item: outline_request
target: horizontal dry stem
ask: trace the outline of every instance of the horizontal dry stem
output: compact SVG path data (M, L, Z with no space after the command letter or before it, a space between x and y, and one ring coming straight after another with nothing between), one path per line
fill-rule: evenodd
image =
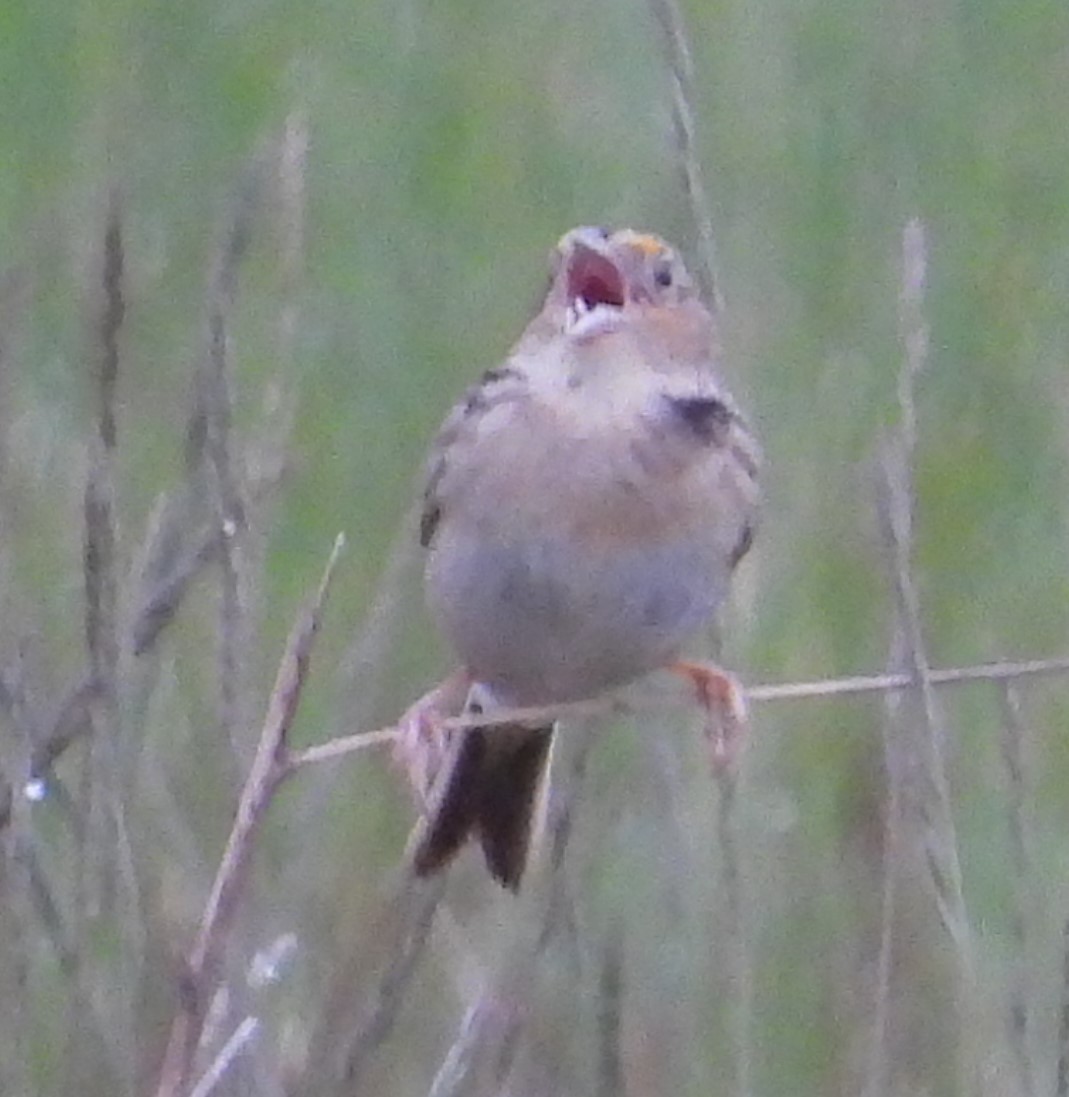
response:
M490 714L456 717L442 721L442 731L462 730L474 727L489 728L517 723L536 727L558 719L597 716L659 710L666 706L663 698L646 701L607 696L590 700L541 706L514 707ZM756 685L745 690L746 701L756 703L823 698L903 690L915 687L915 678L909 673L882 674L786 683ZM927 680L934 686L958 685L981 681L1005 682L1069 672L1069 656L1042 660L1008 661L930 670ZM394 741L398 735L397 727L389 726L336 738L303 750L289 751L285 761L288 772Z
M903 672L792 683L759 685L746 690L746 698L752 702L791 700L907 689L916 685L913 675ZM979 681L1004 681L1069 672L1069 657L1057 657L1052 659L989 663L955 668L931 669L928 674L929 683L938 686L953 685Z

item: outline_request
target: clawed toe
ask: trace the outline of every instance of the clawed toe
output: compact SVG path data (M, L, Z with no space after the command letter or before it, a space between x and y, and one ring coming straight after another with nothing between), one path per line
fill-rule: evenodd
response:
M394 746L393 758L404 772L421 808L425 808L436 778L446 758L450 737L442 728L443 721L461 714L472 682L466 672L457 670L413 703L398 720L396 726L397 735Z
M744 692L738 680L731 674L712 664L681 661L672 665L669 669L692 684L696 691L698 702L705 712L704 730L709 748L711 766L714 774L718 775L735 768L745 743L748 725L747 707Z

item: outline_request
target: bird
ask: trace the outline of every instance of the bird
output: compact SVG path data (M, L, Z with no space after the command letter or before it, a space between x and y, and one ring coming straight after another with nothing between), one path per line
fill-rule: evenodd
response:
M442 734L445 717L500 708L564 704L598 697L663 668L690 682L702 707L722 733L715 748L726 757L745 718L742 692L734 677L715 665L682 661L682 647L708 624L728 593L732 573L752 543L758 519L760 450L753 432L719 377L720 348L716 320L702 302L677 250L652 232L582 226L565 233L552 252L550 278L542 307L504 359L464 392L439 429L427 460L420 526L427 604L461 667L412 706L399 723L402 756L423 800L424 818L413 839L412 863L418 876L441 870L471 838L479 840L492 878L515 893L524 875L554 735L554 725L465 727Z

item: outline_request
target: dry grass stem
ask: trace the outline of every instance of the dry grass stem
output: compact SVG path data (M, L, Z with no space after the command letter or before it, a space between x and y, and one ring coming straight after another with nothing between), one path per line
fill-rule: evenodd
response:
M487 976L487 982L477 1001L466 1010L461 1026L433 1081L427 1097L456 1097L460 1094L479 1091L504 1092L521 1041L539 961L563 932L574 931L575 921L569 899L564 861L573 827L577 802L586 774L591 738L584 727L560 778L560 785L552 811L547 820L545 833L547 890L538 897L539 909L530 923L521 923L516 930L516 937L499 969ZM619 1033L619 999L614 1019L599 1014L597 1020L603 1041L609 1028ZM622 998L622 941L612 962L618 966L619 994ZM599 1077L608 1067L599 1062Z
M90 445L83 514L83 573L85 604L85 642L90 675L97 687L89 701L89 713L94 733L92 749L92 815L102 809L97 793L106 788L117 794L113 753L116 747L116 699L118 660L118 534L115 501L114 457L117 441L115 403L119 369L119 336L125 310L122 287L124 259L118 198L114 193L109 198L104 227L99 316L96 324L95 367L97 418L97 439Z
M882 881L879 942L874 983L871 1034L864 1084L864 1097L884 1097L888 1092L888 1046L891 1000L891 981L894 953L894 933L899 865L902 851L902 794L906 749L896 733L900 726L902 694L889 691L885 696L885 712L882 729L885 777L887 784L882 837ZM893 667L903 663L904 638L900 628L893 637L889 665Z
M173 618L196 576L216 557L222 542L221 532L214 527L205 531L189 551L164 578L155 583L143 596L139 608L125 631L122 642L134 655L144 655L152 649L166 626ZM46 729L35 740L29 777L43 780L59 759L72 745L93 732L92 708L102 694L102 679L90 671L75 680L63 693L55 715L46 722ZM0 785L0 830L7 825L10 817L12 789L6 785Z
M1060 992L1058 1035L1058 1047L1056 1077L1056 1097L1069 1097L1069 918L1063 925L1062 936L1062 976Z
M574 728L579 740L573 747L568 766L555 765L557 787L554 796L546 802L545 842L548 852L550 891L538 938L538 949L545 949L556 935L566 931L575 936L577 920L568 875L564 870L565 856L574 830L577 810L583 785L586 780L589 757L593 743L592 730L587 722Z
M15 347L32 297L31 281L20 265L6 270L0 277L0 478L6 483L9 463L11 458L9 437L13 410L15 406L13 378L17 371ZM6 494L0 495L0 507L7 519L8 501Z
M511 1068L522 1025L522 1006L515 1001L507 999L495 985L482 994L476 1002L466 1010L458 1033L433 1080L426 1097L457 1097L461 1094L473 1092L500 1092ZM503 994L517 993L519 988L508 986ZM488 1079L487 1085L480 1084Z
M695 122L693 61L683 16L677 0L649 0L652 13L660 29L672 87L672 116L680 170L692 217L698 234L699 258L697 276L702 298L711 305L716 316L722 314L725 304L718 268L714 229L698 153Z
M113 701L118 648L116 622L117 585L116 568L117 537L115 528L114 495L110 462L98 449L91 458L84 499L84 543L85 639L91 676L98 686L94 700Z
M946 735L924 643L919 596L912 575L912 549L914 501L911 469L914 439L913 379L922 368L926 338L921 311L925 266L923 227L916 220L909 222L903 235L903 274L901 334L905 351L899 386L900 432L886 444L882 458L879 514L889 558L892 583L905 644L905 656L917 692L922 733L917 744L925 786L918 798L926 829L926 852L941 917L956 946L963 974L971 983L972 949L948 785L942 753Z
M667 704L692 706L693 700L680 698L667 703L664 698L636 699L608 696L586 701L540 706L515 707L476 716L458 716L442 721L442 732L474 728L493 728L517 723L537 727L553 721L663 711ZM915 679L907 672L773 684L760 684L744 689L748 703L777 702L908 691L916 687ZM1069 673L1069 656L1042 660L1010 661L929 670L928 681L932 687L956 686L979 682L1010 682ZM286 764L292 769L323 763L397 740L397 728L392 725L335 738L309 748L289 752Z
M186 966L178 1013L174 1020L157 1091L160 1097L178 1097L185 1092L211 995L219 979L224 948L233 923L260 825L279 785L289 772L285 756L287 736L297 711L328 588L345 541L339 533L314 598L296 617L271 693L257 751L240 798L234 822Z
M916 443L916 416L914 392L914 382L926 365L929 336L924 310L927 274L927 244L924 224L919 218L912 218L905 224L902 236L898 328L903 357L898 376L898 416L897 431L898 441L908 460L912 464Z
M189 500L162 495L148 524L148 529L138 556L141 564L135 570L137 594L132 619L128 624L125 641L134 656L143 656L152 650L166 627L171 623L194 582L210 564L218 560L226 542L226 533L215 518L208 520L195 517L190 529ZM258 481L250 490L250 509L255 510L263 503L275 483L269 479ZM192 482L186 486L196 496L196 486Z
M484 1038L484 1031L489 1020L493 1018L493 1003L482 998L465 1011L457 1036L443 1060L428 1091L427 1097L449 1097L458 1093L466 1085L473 1071L476 1054Z
M922 648L916 646L919 636L919 608L911 579L900 558L897 570L898 593L913 623L914 638L908 641L919 691L925 736L921 745L925 748L921 763L921 775L927 787L920 794L919 805L925 824L925 851L941 920L955 944L962 974L971 983L972 960L971 931L965 905L963 884L951 809L949 789L942 757L942 744L945 740L944 728L937 707Z
M202 1075L190 1091L190 1097L209 1097L231 1066L242 1052L252 1044L261 1029L261 1021L251 1016L246 1016L227 1040L209 1067Z
M221 234L209 286L206 313L205 351L197 380L194 417L191 422L189 444L206 477L220 539L220 598L218 632L218 681L221 725L239 759L242 755L238 739L247 721L246 670L242 652L248 650L247 637L250 579L245 558L247 510L243 497L243 476L233 450L232 427L234 397L229 335L237 294L238 272L250 242L252 222L259 204L263 170L262 158L257 156L247 170Z
M34 749L32 763L31 777L42 777L63 752L90 729L88 714L90 705L99 692L100 686L96 677L90 674L83 676L67 689L62 698L44 736Z
M164 574L143 583L138 612L130 631L130 643L133 654L139 656L150 651L167 625L172 621L194 579L212 562L218 559L225 543L224 531L214 524L200 532L191 547ZM176 512L169 512L169 517Z
M119 684L119 536L116 505L116 457L118 438L116 399L120 365L119 342L125 309L123 291L124 249L118 197L114 191L108 197L104 218L98 277L89 290L95 313L89 343L96 404L96 436L90 440L83 503L82 563L84 598L84 642L89 673L96 686L88 700L89 749L85 755L79 798L83 824L76 828L78 851L77 905L72 936L78 984L92 965L91 932L94 918L118 916L120 931L117 972L107 1003L113 1024L100 1031L118 1076L131 1089L136 1077L136 1049L134 1045L134 990L140 971L144 935L137 882L129 867L124 818L125 804L118 696Z
M446 880L444 873L429 881L418 880L406 871L397 895L389 906L393 915L389 924L380 926L383 937L391 941L385 952L389 959L355 1016L347 1001L357 984L347 977L335 984L309 1057L309 1070L317 1084L309 1088L307 1077L288 1091L296 1097L322 1088L332 1093L344 1084L345 1092L359 1092L359 1084L375 1053L392 1030L410 984L427 946L435 914L444 895Z
M729 967L728 975L733 1077L734 1097L748 1097L751 1088L753 984L749 935L747 931L750 914L739 843L738 824L736 811L739 777L736 767L718 769L715 777L718 790L716 835L721 857L721 883L725 905L724 945Z
M290 752L286 760L288 767L292 770L333 760L342 756L394 741L397 737L397 731L393 726L377 730L340 737L312 747Z
M931 669L925 665L917 608L908 601L912 592L910 569L912 526L912 469L916 440L913 382L924 365L926 340L917 336L924 331L923 303L926 262L923 229L918 221L909 221L903 231L899 307L899 336L904 355L898 375L898 418L893 435L884 442L882 477L878 493L878 509L897 598L897 609L890 646L889 669L900 673L907 669L909 681L931 690ZM882 726L885 779L887 784L883 837L882 882L879 949L877 954L870 1039L864 1086L865 1097L883 1097L889 1090L888 1053L897 879L901 853L903 788L911 758L927 753L914 742L917 737L907 714L908 695L888 691L884 696L885 715ZM933 711L928 710L930 728Z
M69 937L59 905L35 850L32 837L28 834L16 837L11 853L12 859L24 871L27 888L39 924L45 931L57 960L68 976L75 976L77 972L77 955Z
M84 676L66 691L54 715L47 722L45 731L37 737L31 750L28 777L30 781L44 778L53 764L67 748L91 730L90 705L99 690L96 679L90 676ZM14 794L10 784L4 782L0 787L0 830L10 823ZM22 796L23 788L17 791Z
M899 419L896 429L882 447L877 511L886 549L903 659L914 681L912 710L916 715L915 727L901 706L897 723L917 760L915 796L911 797L921 819L926 864L940 918L953 943L957 963L958 1045L958 1080L962 1093L971 1093L977 1073L980 1044L975 1029L975 975L972 930L967 910L948 780L943 755L947 734L933 682L924 639L920 599L913 575L913 521L916 504L913 481L913 461L916 440L914 382L926 364L927 332L923 312L927 259L924 225L914 218L903 229L899 330L903 353L898 382Z
M1001 750L1006 778L1007 820L1010 851L1010 867L1013 885L1013 908L1011 914L1011 932L1015 949L1007 997L1007 1029L1010 1048L1016 1064L1020 1097L1030 1097L1035 1091L1031 1037L1033 991L1030 973L1029 897L1033 877L1027 806L1031 801L1031 786L1026 769L1026 735L1018 692L1012 683L1000 683L1000 695L1003 717L1001 724Z
M124 254L119 195L114 188L109 195L104 240L102 282L103 300L98 327L100 351L97 380L98 435L104 448L109 451L114 450L117 442L117 426L115 408L120 356L118 342L125 315L125 304L123 292Z
M614 1097L626 1093L625 1070L621 1055L622 1043L622 1015L624 992L624 949L621 927L614 921L607 929L600 949L597 1012L597 1042L598 1050L597 1097Z
M278 315L278 336L280 361L285 365L292 363L300 316L298 301L303 271L305 230L306 181L309 140L308 124L303 112L294 109L287 117L277 152L276 183L278 193L280 245L280 276L284 301Z
M791 683L758 685L745 690L749 702L783 701L846 695L908 690L915 686L915 680L905 672ZM1016 681L1033 677L1056 676L1069 672L1069 657L1055 657L1048 659L996 662L954 668L930 669L927 678L932 687L982 682Z

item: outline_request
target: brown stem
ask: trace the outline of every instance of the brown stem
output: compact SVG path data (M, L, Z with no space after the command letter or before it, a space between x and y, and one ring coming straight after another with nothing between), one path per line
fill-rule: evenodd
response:
M259 827L281 782L292 770L286 758L287 740L298 707L329 584L345 539L338 535L318 589L308 605L300 611L292 627L271 694L256 753L240 798L232 829L213 884L183 976L179 1008L173 1022L157 1091L159 1097L178 1097L187 1090L207 1008L220 975L225 945L240 902Z

